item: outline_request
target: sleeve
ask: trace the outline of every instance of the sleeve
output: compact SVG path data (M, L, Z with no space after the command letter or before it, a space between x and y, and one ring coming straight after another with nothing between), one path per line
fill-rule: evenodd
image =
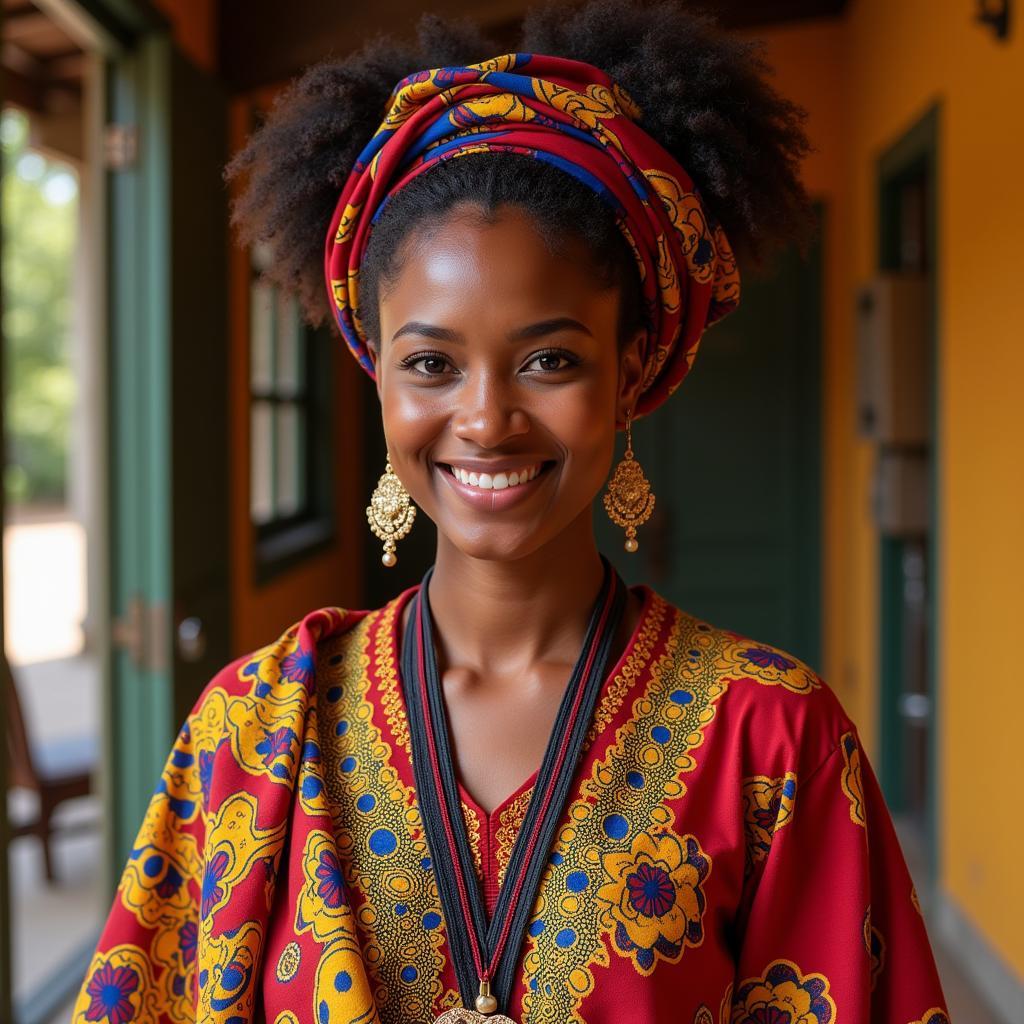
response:
M195 1020L194 978L202 888L205 806L208 802L214 753L224 728L221 695L213 686L233 666L226 666L206 688L176 738L165 763L119 881L114 900L78 996L72 1018L73 1023L127 1024L131 1020L152 1024L179 1024Z
M797 780L791 803L783 803L751 900L741 938L733 991L731 1024L750 1024L765 1020L790 1020L810 1024L949 1024L946 1006L918 900L886 804L871 766L863 753L856 729L851 727L807 778Z

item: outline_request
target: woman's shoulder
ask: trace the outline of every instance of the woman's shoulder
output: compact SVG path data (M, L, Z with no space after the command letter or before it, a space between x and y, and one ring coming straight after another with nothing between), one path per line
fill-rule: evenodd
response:
M286 703L294 700L312 687L319 659L325 650L335 653L358 640L363 627L377 619L397 602L398 597L379 609L348 609L338 606L323 606L311 610L285 627L274 637L227 662L209 679L195 702L193 714L216 698L246 698L273 703Z
M786 648L706 620L671 604L672 622L662 666L670 682L660 689L668 701L691 701L703 706L705 716L714 716L718 732L731 735L738 756L789 765L798 761L806 769L821 764L849 733L856 736L856 727L832 688L810 663Z

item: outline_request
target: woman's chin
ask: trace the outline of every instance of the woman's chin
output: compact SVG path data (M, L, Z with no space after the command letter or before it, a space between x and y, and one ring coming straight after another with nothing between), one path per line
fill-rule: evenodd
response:
M475 560L499 562L514 562L534 554L553 538L547 537L547 532L527 527L517 528L505 525L474 532L448 532L444 534L447 544L461 555Z

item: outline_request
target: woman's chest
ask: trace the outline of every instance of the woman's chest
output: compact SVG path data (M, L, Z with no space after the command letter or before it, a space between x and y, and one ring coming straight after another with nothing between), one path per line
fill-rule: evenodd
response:
M744 832L740 817L713 813L724 802L712 775L696 784L694 748L703 741L700 715L688 716L686 701L648 700L611 731L611 741L591 748L571 787L516 954L515 982L506 1012L517 1021L576 1021L598 1024L629 1014L647 1020L692 1020L701 1006L717 1008L734 969L732 926L741 897L745 869ZM264 970L264 997L270 1021L302 1004L316 1012L315 1020L429 1021L446 1008L461 1004L452 937L459 924L445 921L399 718L388 723L387 704L370 704L346 688L319 710L319 769L325 776L325 788L299 785L299 824L277 883L280 910L273 915ZM489 815L464 799L464 820L480 886L495 895L532 794L526 785ZM606 733L616 709L605 702L591 728ZM681 992L693 1012L680 1017Z

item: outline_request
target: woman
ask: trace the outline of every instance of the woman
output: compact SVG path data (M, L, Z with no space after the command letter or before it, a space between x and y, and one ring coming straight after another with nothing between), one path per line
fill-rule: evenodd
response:
M330 308L346 342L376 383L390 458L366 512L390 566L419 509L438 525L437 560L425 580L374 612L315 609L270 644L225 666L206 687L176 742L128 863L77 1006L75 1021L389 1022L482 1020L602 1024L623 1019L711 1024L948 1024L922 916L881 794L852 722L816 672L789 654L696 619L643 585L628 589L596 549L590 507L609 476L617 428L626 428L628 449L609 480L603 503L634 551L654 500L630 442L632 418L652 412L684 379L703 330L738 303L737 258L754 259L763 244L801 238L809 216L796 165L807 148L799 110L770 90L757 52L669 2L651 6L597 0L571 14L554 7L529 16L519 52L502 55L468 28L424 18L415 50L381 40L350 59L312 69L280 102L228 171L249 176L234 215L244 238L273 244L276 277L301 293L313 322Z

